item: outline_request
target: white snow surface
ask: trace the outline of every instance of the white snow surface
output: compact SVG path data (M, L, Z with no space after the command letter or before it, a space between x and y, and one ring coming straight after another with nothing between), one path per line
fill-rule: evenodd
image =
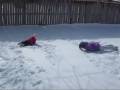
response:
M112 44L119 47L120 49L120 25L118 24L66 24L64 25L59 25L37 26L6 26L0 27L0 90L10 89L14 89L16 90L20 89L25 90L37 90L52 89L56 90L61 89L65 90L80 89L88 89L95 90L100 89L98 90L105 89L103 90L116 89L120 89L120 57L119 53L114 52L108 53L87 53L80 51L79 47L78 46L81 41L95 41L99 42L104 45L108 44ZM38 40L37 43L41 46L39 47L35 46L21 47L17 46L17 43L32 34L33 33L37 33Z

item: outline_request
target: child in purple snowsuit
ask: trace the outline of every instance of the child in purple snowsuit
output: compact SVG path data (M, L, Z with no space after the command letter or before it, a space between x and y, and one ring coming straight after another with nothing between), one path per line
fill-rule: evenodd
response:
M101 46L98 42L82 42L79 44L79 48L83 51L90 52L95 52L100 51L107 52L118 51L118 47L117 46L109 45L105 45Z
M91 52L100 51L101 45L97 42L82 42L79 44L79 48L83 51L90 51Z

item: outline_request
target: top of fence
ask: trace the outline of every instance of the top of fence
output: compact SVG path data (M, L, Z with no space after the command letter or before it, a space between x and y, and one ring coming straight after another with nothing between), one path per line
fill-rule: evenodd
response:
M0 2L4 3L11 2L16 2L14 1L19 2L24 2L33 3L45 1L50 2L75 2L79 3L83 2L94 3L98 2L100 3L104 3L108 4L106 3L111 4L109 3L116 4L120 4L120 2L111 0L0 0Z

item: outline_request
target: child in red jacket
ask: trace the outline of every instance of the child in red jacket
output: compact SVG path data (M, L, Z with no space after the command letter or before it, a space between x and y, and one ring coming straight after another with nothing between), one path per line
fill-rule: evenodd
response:
M19 43L18 44L18 45L23 46L31 46L36 45L36 39L37 41L36 36L34 33L32 36L25 40Z

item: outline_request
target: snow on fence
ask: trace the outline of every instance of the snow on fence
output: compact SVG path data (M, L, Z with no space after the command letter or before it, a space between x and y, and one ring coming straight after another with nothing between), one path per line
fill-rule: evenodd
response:
M67 24L76 23L112 23L117 24L115 23L120 23L120 3L112 2L102 2L98 0L98 1L84 1L78 0L0 0L0 25L41 25L54 24L58 24L69 23Z

